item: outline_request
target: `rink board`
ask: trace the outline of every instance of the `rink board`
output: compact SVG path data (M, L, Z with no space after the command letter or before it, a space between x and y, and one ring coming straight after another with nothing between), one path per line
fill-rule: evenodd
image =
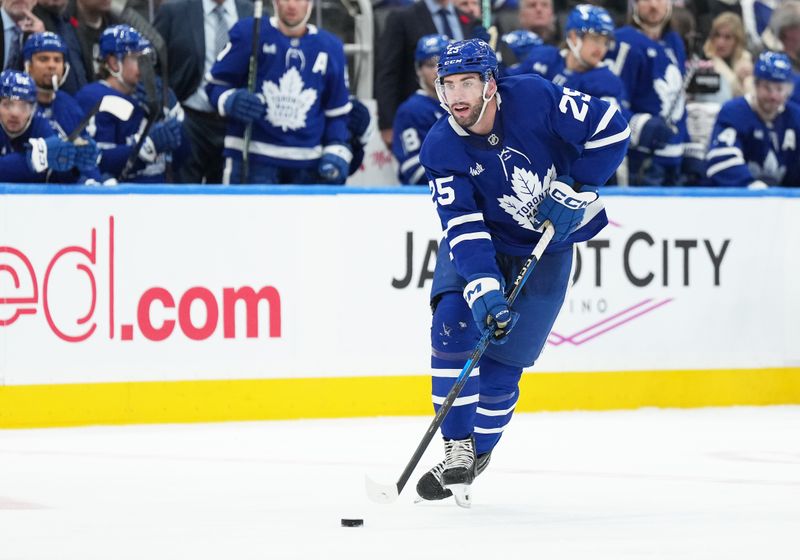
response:
M430 413L427 297L440 229L430 198L423 189L318 188L124 187L106 189L0 186L0 427L423 414ZM580 245L576 281L539 361L524 378L519 410L550 410L800 403L800 299L795 280L800 274L800 257L792 240L800 239L800 196L792 190L607 190L605 200L612 223L592 243Z

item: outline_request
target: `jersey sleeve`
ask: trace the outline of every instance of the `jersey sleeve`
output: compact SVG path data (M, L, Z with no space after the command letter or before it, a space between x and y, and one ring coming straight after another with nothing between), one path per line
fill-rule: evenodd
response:
M747 186L754 182L755 180L746 163L743 151L743 146L739 132L736 127L733 112L730 105L726 105L721 109L714 126L706 158L706 175L715 186Z
M549 111L551 127L555 134L564 141L575 146L580 156L571 164L570 175L578 182L591 185L603 185L616 170L626 154L630 136L630 128L618 109L607 102L578 91L551 84L550 92L554 109Z
M247 82L247 78L252 47L252 36L253 18L249 17L238 21L229 31L229 42L220 54L207 75L206 93L212 106L216 108L220 115L224 115L224 101L237 88L244 87Z
M407 185L426 184L427 180L425 170L420 161L420 152L421 146L427 132L414 117L414 108L408 105L401 105L395 117L393 125L393 135L392 150L398 162L398 177L401 183Z
M348 114L352 108L349 98L349 92L347 84L347 68L343 45L331 42L328 53L329 57L329 67L326 73L325 88L322 101L322 107L325 117L325 127L322 140L324 151L332 151L338 155L340 149L345 147L350 153L350 135L347 125ZM351 153L349 157L344 157L350 162Z

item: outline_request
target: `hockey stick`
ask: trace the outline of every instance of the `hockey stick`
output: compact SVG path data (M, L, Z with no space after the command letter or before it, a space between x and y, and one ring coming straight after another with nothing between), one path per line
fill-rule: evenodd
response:
M248 71L248 92L252 94L255 90L255 86L260 39L260 32L263 4L263 0L255 0L254 5L254 15L252 47ZM241 179L241 184L247 184L249 176L249 148L252 136L252 131L253 125L250 121L245 128L243 140Z
M152 63L149 59L140 59L139 63L140 73L140 79L143 83L147 94L147 100L148 104L145 108L147 114L145 118L145 125L122 170L117 179L123 181L127 178L134 165L154 123L158 120L159 113L163 111L155 97L155 72Z
M401 475L396 484L392 485L378 483L366 475L365 480L367 493L370 499L377 503L391 503L395 501L404 488L422 456L450 410L454 402L469 379L470 374L477 364L489 344L493 333L491 329L486 329L479 340L477 345L470 356L438 411ZM505 300L509 308L513 304L553 237L554 229L550 222L546 220L544 231L539 241L534 248L530 256L523 265L514 282L511 291Z
M127 121L130 117L134 109L133 103L121 97L114 95L105 95L80 122L67 138L67 142L74 142L84 130L97 113L104 112L111 114L121 121Z

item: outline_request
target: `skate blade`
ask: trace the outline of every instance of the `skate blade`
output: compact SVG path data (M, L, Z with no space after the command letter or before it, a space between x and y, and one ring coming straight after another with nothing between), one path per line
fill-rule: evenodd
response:
M471 499L471 485L467 484L456 484L452 485L448 485L446 488L452 491L453 495L458 506L465 508L470 508L472 504Z

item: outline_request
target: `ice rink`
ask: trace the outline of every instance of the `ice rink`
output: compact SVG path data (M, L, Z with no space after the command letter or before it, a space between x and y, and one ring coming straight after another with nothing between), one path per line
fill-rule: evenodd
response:
M363 486L365 473L382 482L395 482L431 420L426 417L0 431L0 560L68 560L435 559L529 558L534 559L800 559L800 407L781 407L520 414L515 417L493 457L492 464L474 485L472 510L460 509L453 503L413 504L415 480L443 454L437 437L399 501L388 506L369 503ZM341 528L342 517L364 518L363 528Z

